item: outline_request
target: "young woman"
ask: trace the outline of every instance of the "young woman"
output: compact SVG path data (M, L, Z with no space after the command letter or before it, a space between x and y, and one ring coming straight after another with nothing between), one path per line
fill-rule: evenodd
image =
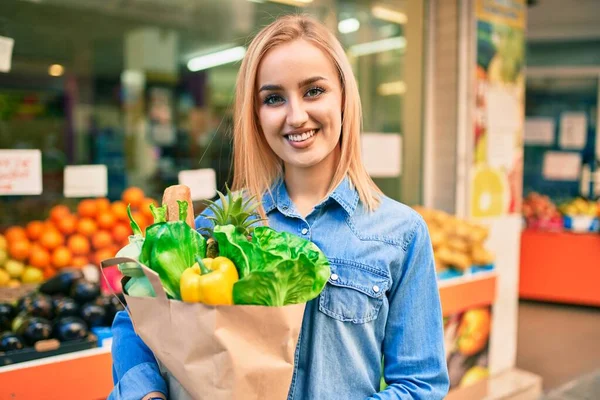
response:
M261 199L263 212L272 228L297 234L316 243L330 259L332 275L321 295L307 304L297 351L295 368L288 398L293 400L442 399L449 388L443 345L442 317L431 244L425 223L414 210L384 196L373 183L362 164L360 150L361 108L356 81L342 47L333 34L317 21L303 16L285 16L259 32L249 47L237 80L234 139L234 189L242 189ZM124 311L115 319L113 347L115 386L112 399L164 398L168 396L167 388L151 352L135 334L128 316ZM382 360L386 389L380 392ZM200 215L196 225L205 226L207 220Z

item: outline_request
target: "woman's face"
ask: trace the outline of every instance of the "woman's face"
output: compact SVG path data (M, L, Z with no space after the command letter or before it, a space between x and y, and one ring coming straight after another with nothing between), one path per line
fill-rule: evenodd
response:
M320 167L333 169L335 165L335 158L338 151L341 132L342 90L337 71L333 63L321 49L303 40L296 40L275 47L266 54L260 65L257 78L258 111L259 121L268 144L283 161L286 169Z

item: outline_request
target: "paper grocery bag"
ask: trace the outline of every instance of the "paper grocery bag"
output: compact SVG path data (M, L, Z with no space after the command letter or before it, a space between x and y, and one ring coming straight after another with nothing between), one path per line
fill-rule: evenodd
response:
M168 299L156 272L130 258L113 258L102 262L102 268L127 262L133 262L140 265L156 293L156 297L136 297L125 295L129 312L136 332L155 355L171 389L169 399L251 400L283 400L287 398L294 367L294 357L302 322L305 304L277 307L236 305L228 306L211 306L198 303L187 303Z

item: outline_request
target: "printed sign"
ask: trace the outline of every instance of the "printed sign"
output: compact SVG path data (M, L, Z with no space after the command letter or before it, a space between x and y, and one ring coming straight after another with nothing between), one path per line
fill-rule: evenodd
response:
M192 200L204 200L213 198L216 194L216 176L215 169L207 169L183 170L178 173L179 184L188 186L190 188Z
M0 195L40 195L42 192L42 171L41 150L0 150Z
M107 169L106 165L78 165L76 166L66 166L64 172L64 196L73 198L92 197L105 197L108 192L108 182Z

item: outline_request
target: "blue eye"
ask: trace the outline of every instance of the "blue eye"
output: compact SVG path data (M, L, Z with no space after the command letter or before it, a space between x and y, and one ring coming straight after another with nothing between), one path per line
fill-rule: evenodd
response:
M319 87L315 87L310 89L306 92L306 96L309 97L317 97L326 91L323 88Z
M263 100L263 103L266 105L276 105L283 101L283 99L282 97L278 95L273 94L268 96Z

